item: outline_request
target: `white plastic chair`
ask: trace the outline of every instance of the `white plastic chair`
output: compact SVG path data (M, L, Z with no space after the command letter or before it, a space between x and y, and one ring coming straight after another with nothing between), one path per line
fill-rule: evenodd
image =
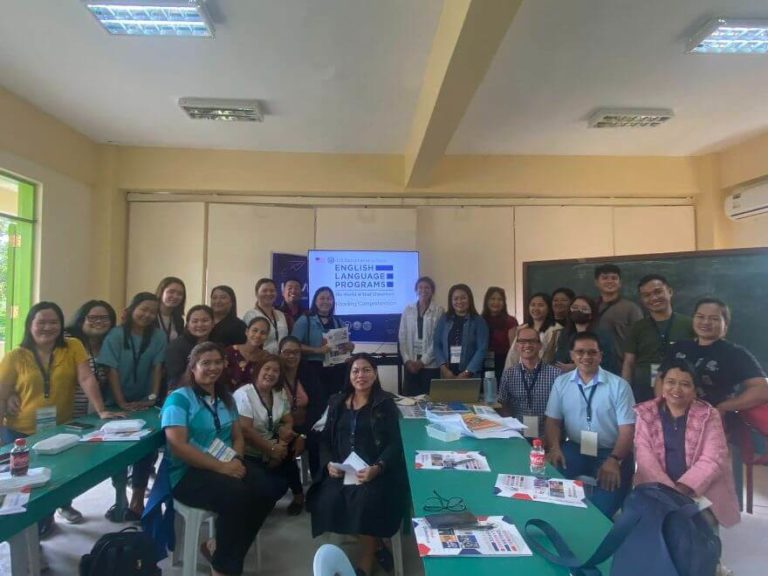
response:
M313 562L313 576L356 576L355 571L351 563L343 551L337 546L330 544L324 544L318 548L315 554Z

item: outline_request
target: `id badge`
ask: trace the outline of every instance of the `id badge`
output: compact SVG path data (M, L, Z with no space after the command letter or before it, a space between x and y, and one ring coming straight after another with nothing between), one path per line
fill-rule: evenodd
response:
M651 388L654 388L655 382L658 376L660 367L660 364L659 364L654 363L650 365L650 384Z
M423 355L424 348L424 344L423 339L416 339L413 343L413 351L415 356L419 357Z
M523 416L523 424L528 427L524 429L524 436L527 438L537 438L539 435L539 416Z
M461 356L462 348L461 346L450 346L450 364L459 364L461 360Z
M581 441L580 445L581 449L581 454L583 455L595 457L598 455L598 433L591 431L581 430Z
M55 427L57 424L56 418L57 414L57 410L56 406L45 406L37 409L35 414L36 428L36 432L41 432Z

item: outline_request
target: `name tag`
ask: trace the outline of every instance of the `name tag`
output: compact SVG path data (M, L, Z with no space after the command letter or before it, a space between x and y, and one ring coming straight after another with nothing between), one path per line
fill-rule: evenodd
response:
M216 437L206 451L210 455L222 462L230 462L238 453L222 442L222 441Z
M450 364L460 364L461 358L462 346L450 346Z
M523 424L528 427L524 431L524 436L527 438L537 438L539 435L539 416L523 416Z
M598 453L598 433L591 431L581 430L581 441L580 445L581 449L581 454L584 455L596 457Z
M56 418L57 414L57 410L56 406L49 406L37 409L35 417L36 423L36 432L41 432L55 427L57 424Z
M424 344L423 339L416 339L413 344L413 351L416 356L419 357L423 354L424 348Z

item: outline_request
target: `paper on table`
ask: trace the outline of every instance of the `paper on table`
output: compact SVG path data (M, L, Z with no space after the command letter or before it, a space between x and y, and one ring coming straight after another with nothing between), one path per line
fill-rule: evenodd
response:
M151 429L144 429L139 431L116 433L109 433L99 430L84 435L80 438L80 442L102 442L125 441L135 441L140 439L147 435L151 432Z
M10 472L0 473L0 494L6 494L16 492L27 486L34 487L45 485L51 479L51 469L46 467L39 467L35 468L29 468L27 475L21 476L12 476Z
M526 427L514 418L509 418L482 416L471 413L459 414L438 415L429 410L425 411L428 421L442 425L448 429L455 430L464 436L468 436L480 439L495 438L523 438L519 431Z
M5 515L23 513L26 511L26 505L28 502L30 497L30 493L29 489L18 492L14 492L2 495L0 495L0 515Z
M495 556L531 556L532 553L517 529L512 523L511 519L505 516L477 516L479 528L453 529L439 529L431 528L425 518L413 518L414 534L416 538L419 556L462 557Z
M483 453L478 451L423 451L417 450L415 456L415 468L425 470L454 470L469 471L490 472L491 470L487 460Z
M344 485L359 485L360 482L356 475L358 471L362 470L369 466L357 453L352 451L343 463L337 463L331 462L330 465L339 471L344 471Z
M499 474L494 489L494 493L501 497L550 503L575 507L586 508L584 488L580 481L557 478L539 478L532 476L521 475Z
M147 423L141 419L127 419L125 420L113 420L108 422L101 426L101 431L111 434L116 433L135 432L141 430Z

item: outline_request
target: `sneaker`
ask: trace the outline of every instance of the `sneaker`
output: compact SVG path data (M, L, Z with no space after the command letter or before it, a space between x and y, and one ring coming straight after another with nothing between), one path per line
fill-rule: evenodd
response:
M57 515L65 520L71 524L78 524L83 522L84 520L82 513L71 506L63 507L57 510Z

